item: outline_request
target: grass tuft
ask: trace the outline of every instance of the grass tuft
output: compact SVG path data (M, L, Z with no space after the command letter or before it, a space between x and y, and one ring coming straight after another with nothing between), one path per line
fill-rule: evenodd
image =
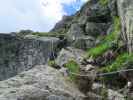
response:
M108 4L109 0L101 0L99 1L102 6L106 6Z
M92 57L95 59L96 58L101 55L108 50L112 48L114 43L117 43L118 38L119 34L118 34L120 31L120 21L119 17L114 17L113 21L114 19L114 23L113 30L114 28L113 32L103 38L103 40L101 40L101 43L95 47L88 50L86 56L87 54L87 58Z
M60 36L64 36L66 34L62 34L53 32L33 32L32 35L34 35L43 37L44 36L55 37L58 36L56 37Z
M80 67L78 63L73 60L69 60L65 65L66 69L67 67L69 71L73 73L79 73L80 69ZM73 80L77 79L76 78L76 76L71 74L70 72L70 78Z
M133 62L133 54L124 53L124 54L119 55L115 61L110 65L103 68L102 70L105 72L110 72L117 71L123 68L123 67L127 67L123 65L127 64L129 61L130 63Z

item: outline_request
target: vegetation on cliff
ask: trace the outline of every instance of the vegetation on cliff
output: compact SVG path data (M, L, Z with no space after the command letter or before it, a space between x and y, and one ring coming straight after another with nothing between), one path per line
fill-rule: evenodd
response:
M133 53L128 53L126 45L122 39L121 35L121 31L122 29L120 17L118 14L117 7L114 7L114 5L110 4L109 5L109 0L89 0L91 1L85 4L85 5L79 12L72 16L68 16L64 17L62 21L56 24L55 28L49 32L34 32L30 30L23 30L17 33L18 36L23 37L27 36L28 35L39 37L58 37L62 40L58 42L60 42L56 49L59 49L59 45L61 45L60 49L64 48L63 53L59 54L57 50L55 51L57 55L52 60L48 61L48 65L57 69L62 72L64 76L67 74L69 78L77 84L78 84L77 80L81 82L78 82L83 84L83 86L80 84L83 88L80 90L83 92L82 90L86 90L90 92L89 88L93 88L92 87L93 82L99 83L106 86L100 91L100 96L104 97L105 98L101 100L107 100L108 98L108 90L106 87L113 89L120 89L124 87L126 85L127 81L124 77L119 75L122 73L116 73L119 71L125 69L132 69L133 61ZM83 52L83 56L81 55L77 55L82 52L78 52L74 51L75 48L79 50L79 46L85 54L85 56ZM114 74L110 74L110 75L107 73L112 73L117 72ZM116 4L115 0L114 0L115 4L115 6L116 6ZM106 76L101 76L103 75L108 75ZM125 75L128 74L127 72ZM85 49L87 48L88 50Z
M105 67L103 69L104 72L109 72L121 70L125 67L127 67L126 64L128 64L132 62L133 62L133 54L125 53L124 54L120 54L112 64Z
M100 56L108 50L112 48L114 44L116 44L117 43L120 30L120 21L119 17L114 17L113 22L114 20L113 24L114 22L113 26L113 30L109 35L101 36L98 38L102 38L99 44L97 45L95 46L97 47L92 48L87 51L87 58L92 57L95 59L96 58L99 56Z
M110 0L100 0L100 4L103 6L107 5L109 1Z
M28 35L32 35L42 37L64 37L65 35L65 33L57 32L35 32L31 30L20 30L19 32L15 33L16 35L20 37L24 37Z
M76 78L75 74L74 76L73 73L77 73L78 74L80 70L80 66L79 65L76 61L72 60L70 60L64 65L67 69L68 67L68 70L71 72L69 74L71 79L73 80L77 79Z

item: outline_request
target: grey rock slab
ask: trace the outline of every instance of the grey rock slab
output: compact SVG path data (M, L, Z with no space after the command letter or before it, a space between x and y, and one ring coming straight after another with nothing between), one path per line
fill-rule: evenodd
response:
M14 77L4 81L0 81L0 100L83 100L84 96L76 87L62 76L59 71L56 70L46 65L41 65L33 68L28 71L23 72Z

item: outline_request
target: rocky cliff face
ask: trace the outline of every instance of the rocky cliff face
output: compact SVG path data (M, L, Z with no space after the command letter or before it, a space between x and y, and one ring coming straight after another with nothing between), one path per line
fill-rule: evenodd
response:
M34 37L28 38L22 38L24 39L14 36L13 36L10 34L0 34L0 80L3 80L13 76L21 72L32 68L36 65L44 65L46 63L50 56L52 52L52 48L54 51L54 48L58 45L59 41L60 40L56 38L40 37L36 38L38 37L32 38Z
M111 3L104 5L102 5L99 1L101 0L90 0L82 7L80 11L78 11L75 15L71 16L66 16L63 20L56 24L55 28L51 31L59 31L63 30L63 32L66 32L67 38L71 45L78 48L84 49L93 47L95 44L95 43L97 36L102 35L108 34L107 30L112 26L113 18L113 16L117 16L118 15L116 5L116 0L112 0L108 1Z
M117 3L120 17L121 17L122 30L122 34L123 38L126 42L128 45L128 49L130 53L133 52L133 1L131 0L117 0Z
M121 69L125 69L132 68L133 62L133 55L129 55L123 46L123 40L126 44L131 54L133 51L133 17L132 13L133 9L133 4L132 0L89 0L78 12L71 16L64 16L62 20L55 25L54 29L51 30L51 32L58 34L60 39L52 37L43 37L45 36L49 36L42 33L39 36L39 33L35 33L34 36L30 35L22 37L21 38L17 36L9 34L0 34L0 100L124 100L125 96L131 97L132 100L133 91L131 94L125 94L124 92L128 93L133 87L133 82L132 73L119 73L116 75L111 75L109 78L103 77L104 80L101 83L102 78L99 78L102 72L108 72L117 71ZM53 50L58 47L59 42L62 41L61 45L66 45L60 47L64 47L54 60L50 62L50 68L46 63L52 54L53 57ZM121 86L123 89L119 92L114 91L109 88L121 89ZM124 88L127 82L129 84ZM129 90L125 91L128 86Z

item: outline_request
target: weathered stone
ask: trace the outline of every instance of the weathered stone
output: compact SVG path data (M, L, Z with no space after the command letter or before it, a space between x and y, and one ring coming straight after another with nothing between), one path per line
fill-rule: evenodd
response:
M56 23L55 27L50 31L55 32L59 32L60 33L67 32L69 27L71 26L72 21L73 17L71 16L63 16L62 20L57 23Z
M78 23L81 25L85 25L86 24L88 20L88 16L82 15L84 16L82 16L78 19Z
M101 95L101 94L103 90L104 87L105 89L105 86L101 84L97 83L93 83L92 87L92 91L97 94L100 95Z
M108 6L110 10L111 16L113 17L114 16L118 16L117 1L118 0L109 0L108 2Z
M103 22L107 23L111 21L110 10L107 5L105 6L101 5L98 1L99 0L91 0L83 6L80 11L81 16L82 15L84 15L88 16L88 21L90 22L103 23Z
M76 23L74 24L72 24L71 27L67 33L67 37L70 42L73 42L76 38L81 37L83 36L84 32L80 25Z
M0 100L83 100L84 96L74 85L75 84L70 83L69 81L64 79L62 75L56 70L48 66L40 65L41 66L37 66L32 69L31 69L28 71L26 71L10 79L3 81L0 82Z
M79 37L74 40L76 41L73 41L72 46L79 49L84 49L82 50L88 49L95 46L95 38L94 38L90 36L82 36L84 37Z
M84 100L102 100L104 99L100 96L94 93L90 92L88 92L87 95L88 97Z
M16 74L29 69L37 65L45 64L49 58L50 55L52 51L52 48L55 49L59 42L59 39L56 38L40 37L37 38L30 36L27 38L25 37L24 39L13 36L9 34L0 34L0 68L0 80L3 80L13 76L16 75Z
M88 22L86 25L85 31L86 29L86 34L91 36L96 37L102 34L106 34L106 30L108 29L108 25L104 23L98 23Z
M80 71L80 76L78 76L78 78L76 79L78 79L77 83L79 88L83 93L88 93L86 92L92 91L92 87L94 80L95 80L97 71L95 66L89 65L85 66L81 66Z
M108 100L125 100L124 96L116 91L114 91L110 89L108 91Z
M81 63L79 62L82 61L84 55L84 51L77 49L71 48L73 47L69 47L65 49L63 49L61 50L56 60L55 59L56 64L60 66L61 67L68 62L68 61L73 59L77 61L77 63Z
M132 53L133 51L133 0L117 0L117 4L120 18L121 18L122 29L122 33L121 36L122 36L124 41L129 45L127 46L130 53Z

